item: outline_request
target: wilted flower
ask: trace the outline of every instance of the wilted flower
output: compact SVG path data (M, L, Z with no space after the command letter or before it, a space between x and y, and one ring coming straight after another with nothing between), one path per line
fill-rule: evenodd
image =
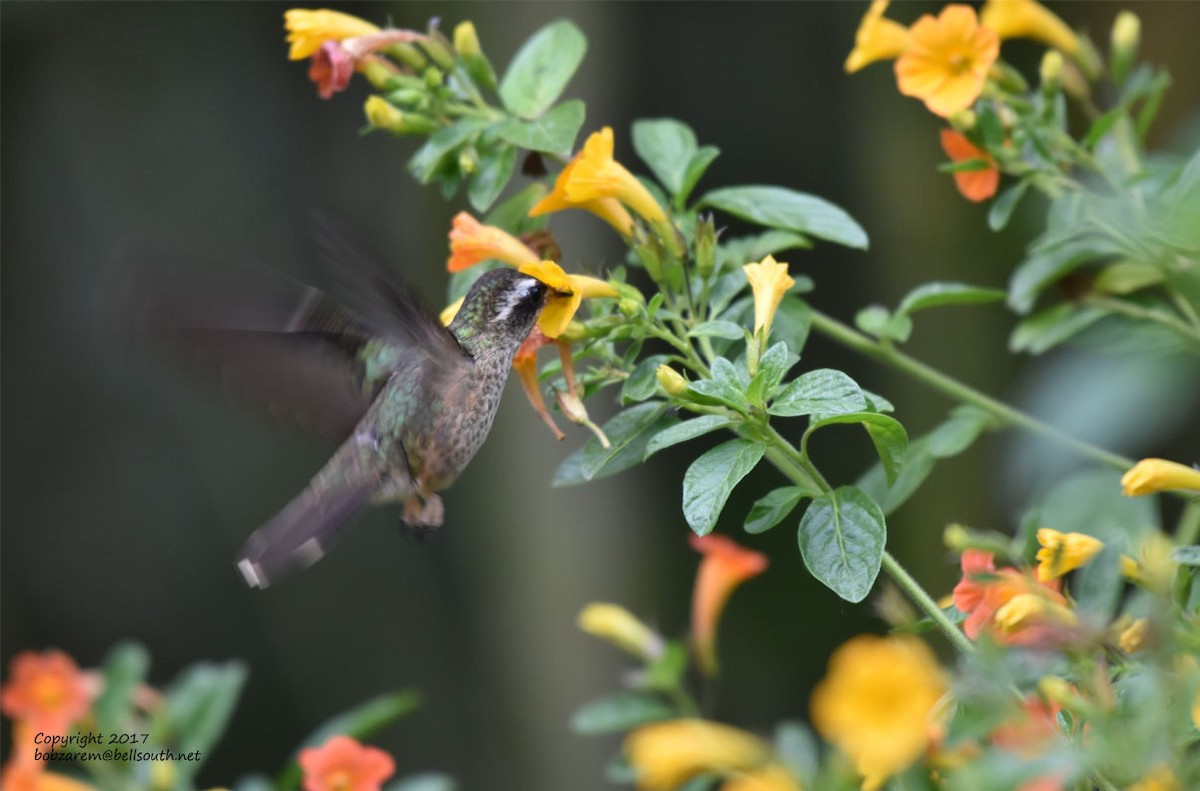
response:
M752 288L755 312L754 332L757 336L761 332L764 339L769 336L771 324L774 316L783 297L795 282L788 274L788 263L777 263L772 255L767 255L761 262L744 264L743 271Z
M768 558L761 553L744 548L725 536L715 535L700 536L688 535L691 546L703 555L694 586L692 608L692 640L700 668L709 676L717 671L716 643L717 629L722 612L732 592L745 581L764 572L768 565Z
M1176 462L1155 458L1147 458L1140 461L1127 471L1121 480L1124 495L1135 496L1155 493L1168 490L1200 490L1200 471Z
M945 7L937 17L923 15L909 30L909 46L896 62L895 67L900 93L922 99L930 111L943 117L970 106L980 94L989 72L999 53L999 39L994 31L979 25L974 10L968 6L953 4Z
M587 633L611 643L644 661L650 661L661 656L664 646L662 638L654 631L626 609L618 605L603 603L590 603L580 613L578 619L578 627Z
M519 265L520 272L536 278L553 289L539 317L538 325L548 338L554 339L563 334L585 298L609 298L618 296L617 290L609 283L589 276L568 274L557 264L551 261L535 261Z
M772 755L769 745L760 738L739 729L719 723L697 719L678 719L643 725L631 731L625 740L624 751L629 763L636 773L636 785L643 791L673 791L688 780L701 774L729 775L763 768L771 763Z
M0 710L11 719L25 723L31 728L49 733L67 734L73 725L87 713L94 695L84 675L68 654L53 650L42 653L27 651L17 654L10 662L8 681L0 689Z
M872 0L869 9L861 21L855 37L855 46L845 62L844 68L847 73L853 73L876 61L896 58L903 53L908 44L909 32L907 28L893 20L883 17L884 12L889 4L889 0Z
M980 202L992 197L997 193L1000 177L1000 172L993 157L987 152L977 147L962 134L952 129L942 129L940 135L942 148L954 163L979 160L987 164L987 168L976 170L960 170L952 173L958 191L969 201Z
M1076 55L1079 49L1079 41L1074 32L1056 15L1034 0L986 0L980 12L980 23L996 33L1000 39L1017 38L1032 38L1070 55Z
M533 206L529 212L529 216L538 216L567 209L582 209L592 213L610 225L624 238L629 239L633 233L634 220L619 200L613 197L601 197L575 201L568 198L566 189L579 156L577 156L560 171L552 191Z
M948 692L946 678L933 653L922 641L910 636L879 636L863 635L852 639L837 649L830 658L828 672L813 690L811 701L812 721L819 733L850 757L859 773L864 777L862 788L867 791L880 788L888 777L902 770L920 757L926 751L939 700Z
M300 60L315 54L326 41L340 41L344 39L380 32L380 28L373 24L357 17L328 9L311 10L307 9L291 9L285 12L285 27L288 33L286 39L290 46L288 58L292 60Z
M537 264L541 259L534 251L507 232L494 226L481 224L466 211L457 213L452 221L452 229L449 235L451 255L447 262L448 272L459 272L483 261L493 259L517 267L528 264Z
M301 750L298 757L298 762L303 771L303 791L379 791L383 782L395 772L395 764L391 756L383 750L363 745L349 736L337 735L330 738L320 747Z
M1085 534L1074 532L1064 534L1049 528L1042 528L1037 531L1037 539L1041 547L1036 554L1038 579L1043 582L1059 577L1084 565L1103 549L1104 545L1100 540Z

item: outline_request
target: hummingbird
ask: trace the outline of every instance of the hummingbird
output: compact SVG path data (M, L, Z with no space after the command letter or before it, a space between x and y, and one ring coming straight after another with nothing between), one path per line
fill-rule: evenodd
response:
M291 413L337 439L341 444L305 488L250 536L234 562L249 586L261 589L323 557L342 536L355 514L370 504L401 503L404 523L426 530L442 525L445 507L437 492L453 483L485 441L495 416L514 356L531 331L551 290L541 281L506 267L488 270L471 285L455 318L446 327L361 244L324 217L317 217L316 232L324 266L337 292L331 293L264 272L243 273L224 284L225 307L201 306L200 290L174 276L151 278L135 274L132 305L151 323L202 360L217 367L223 378L269 404L273 411Z

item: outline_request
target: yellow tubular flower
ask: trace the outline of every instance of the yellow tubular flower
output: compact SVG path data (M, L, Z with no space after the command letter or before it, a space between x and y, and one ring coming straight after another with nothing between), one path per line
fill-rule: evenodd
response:
M1067 624L1078 623L1075 614L1069 609L1035 593L1026 593L1015 596L995 612L994 623L1006 634L1011 634L1034 622L1044 623L1051 621Z
M1136 496L1155 493L1167 490L1200 490L1200 471L1182 464L1157 458L1148 458L1140 461L1122 477L1121 482L1125 496Z
M327 9L312 10L306 9L290 9L284 13L287 35L286 40L290 45L288 56L290 60L302 60L316 53L327 40L341 41L350 38L380 32L380 28L369 22L347 14Z
M627 610L619 605L603 603L590 603L580 613L578 619L579 628L590 635L600 638L643 660L652 660L663 654L663 639L645 624Z
M937 17L925 14L909 29L909 46L896 62L895 67L899 90L903 94L921 99L930 111L943 118L970 107L981 92L989 72L999 53L999 38L994 31L978 23L974 10L969 6L953 4L945 7Z
M802 786L784 766L778 763L772 763L760 769L734 775L719 787L719 791L802 791Z
M668 365L662 364L656 370L656 377L659 385L668 396L680 396L687 392L688 386L686 379L680 374Z
M1104 543L1091 536L1075 532L1064 534L1050 528L1042 528L1037 531L1037 540L1041 546L1036 555L1038 566L1037 572L1039 581L1045 582L1061 576L1084 565L1103 549Z
M890 0L873 0L856 33L854 47L844 64L844 68L847 73L853 73L876 61L894 59L901 55L908 46L909 36L908 29L893 20L882 17Z
M1034 39L1072 56L1079 52L1079 42L1075 33L1056 15L1034 0L987 0L980 11L980 21L983 26L992 30L1002 39L1022 37Z
M568 200L566 186L575 167L576 160L572 160L559 173L552 192L542 199L531 208L529 216L538 216L567 209L581 209L591 212L614 228L623 238L628 239L632 237L634 221L632 216L616 198L607 197L578 201Z
M552 261L539 261L520 265L520 272L536 278L551 288L555 293L551 294L539 317L538 326L547 338L555 339L564 333L585 298L618 296L618 292L611 284L599 279L581 275L569 275Z
M873 791L881 787L890 776L904 769L919 758L926 750L931 729L937 726L939 700L948 692L947 681L933 653L922 641L910 636L879 636L863 635L852 639L837 649L830 658L828 672L813 690L811 701L812 721L818 732L852 759L858 772L864 776L863 791Z
M788 263L777 263L772 255L768 255L760 262L743 265L743 270L752 288L755 311L754 332L757 336L761 329L764 338L768 337L773 318L784 295L794 284L794 280L787 273Z
M519 240L500 228L481 224L467 212L459 212L453 219L451 231L449 235L451 255L447 262L447 270L453 273L464 270L485 260L495 259L514 267L538 264L540 257Z
M643 791L672 791L691 778L707 773L726 775L763 768L771 759L770 747L756 736L731 726L698 719L678 719L644 725L631 731L624 741L625 756L635 771L637 788Z

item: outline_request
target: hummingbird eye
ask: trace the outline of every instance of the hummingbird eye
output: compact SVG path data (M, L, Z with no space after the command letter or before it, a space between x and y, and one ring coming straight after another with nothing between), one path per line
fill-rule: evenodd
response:
M527 315L535 314L540 305L547 286L532 277L522 276L511 282L508 288L501 293L495 312L495 321L500 322L507 322L513 318L517 313L522 321Z

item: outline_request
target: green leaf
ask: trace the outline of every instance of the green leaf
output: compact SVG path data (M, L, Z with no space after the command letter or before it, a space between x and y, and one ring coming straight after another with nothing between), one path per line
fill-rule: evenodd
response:
M697 141L694 133L686 124L671 118L635 120L632 126L632 143L637 154L650 168L655 176L671 195L676 195L682 190L688 167L697 150Z
M742 368L737 368L725 357L717 357L712 364L712 378L699 380L689 383L689 392L710 403L714 402L727 406L741 412L748 412L749 406L745 391L749 383L748 373Z
M473 136L482 130L485 124L477 119L461 119L450 126L442 128L433 133L408 162L408 170L423 184L428 184L441 173L446 165L455 161L458 149Z
M988 214L987 221L989 228L993 231L998 232L1006 227L1017 206L1027 191L1030 182L1021 180L998 196L992 203Z
M798 486L777 488L755 502L745 519L744 528L747 533L756 534L764 532L775 526L789 515L804 497L811 497L819 495L819 490L812 490Z
M691 192L712 163L720 155L720 150L713 146L706 145L699 148L690 159L684 173L681 185L676 195L676 205L681 211Z
M468 187L468 197L473 207L481 213L488 210L510 180L515 170L517 149L511 146L500 144L481 151L477 169L470 179Z
M128 721L133 709L132 695L135 688L144 681L149 668L150 656L142 645L132 642L126 642L114 646L105 658L102 668L104 680L103 688L93 707L97 727L101 732L116 733L125 731L129 725Z
M982 287L956 282L931 282L919 286L908 293L901 301L897 309L898 314L910 314L916 311L937 306L987 303L1001 301L1006 297L1003 290Z
M804 300L789 294L783 298L776 313L771 332L772 338L782 340L786 343L791 354L799 356L808 338L812 323L812 310Z
M805 432L805 439L818 429L835 424L861 423L867 431L874 445L885 472L889 485L894 482L903 464L908 444L907 435L902 425L892 417L874 412L860 412L856 413L840 414L815 419Z
M1098 257L1116 252L1114 248L1100 243L1096 238L1070 240L1041 252L1034 250L1015 270L1010 280L1008 291L1008 302L1011 308L1019 313L1027 313L1033 306L1038 296L1047 286L1086 263L1094 260Z
M855 324L862 332L881 338L885 338L899 342L905 342L911 334L913 323L908 316L900 314L893 314L884 307L877 305L871 305L858 311L855 317Z
M672 415L666 413L667 405L660 401L650 401L630 408L611 418L602 428L611 443L606 450L594 436L584 445L580 471L586 481L614 474L640 463L644 459L646 446L654 434L679 420Z
M780 342L772 345L760 358L758 368L747 389L747 396L752 403L763 404L771 399L783 378L799 360L799 356L790 352L786 342Z
M802 781L802 788L814 788L813 779L818 771L820 752L817 740L812 731L801 722L793 721L782 721L776 726L773 740L776 753L791 772Z
M692 463L685 474L683 485L683 509L685 517L694 532L700 535L706 535L712 531L729 496L735 487L757 464L764 454L765 448L762 444L744 439L733 439L707 451Z
M928 434L928 448L931 455L936 458L948 458L958 455L969 447L992 423L991 415L976 407L967 405L956 408L949 419L941 424Z
M156 717L155 725L166 728L166 741L173 743L178 752L187 753L200 750L202 760L176 763L177 770L190 777L200 770L204 759L221 737L235 708L247 675L246 667L241 662L231 661L220 664L206 662L194 664L181 672L165 691L163 708Z
M544 228L547 221L546 216L532 218L528 216L529 210L547 194L547 188L539 181L527 186L495 207L484 218L485 224L493 225L506 230L510 233L516 235Z
M648 458L652 455L664 449L699 437L716 430L733 424L733 420L725 416L719 415L704 415L678 423L663 430L650 439L646 447L644 457Z
M878 504L884 514L891 514L905 502L916 491L929 475L935 464L936 458L929 450L929 439L928 435L909 442L905 456L905 461L895 481L889 484L882 462L873 465L856 481L856 485Z
M1163 271L1157 266L1151 263L1139 261L1121 261L1106 267L1099 273L1093 285L1094 289L1101 292L1124 295L1162 283L1166 279Z
M716 337L733 340L743 339L745 330L739 325L729 321L717 320L711 320L698 324L688 331L687 336L692 337Z
M620 395L622 405L643 401L654 395L657 390L657 369L669 359L669 355L657 354L645 358L637 365L623 384Z
M886 538L886 527L884 517L878 505L862 491L850 486L844 486L813 499L800 522L798 534L799 547L806 566L815 577L845 600L853 603L861 601L868 595L880 570Z
M1081 146L1090 151L1094 149L1096 145L1126 113L1128 106L1121 103L1096 118L1085 135L1080 142Z
M768 409L769 414L786 417L819 414L825 416L866 411L868 405L860 387L845 373L832 369L818 369L804 373L786 385Z
M585 103L580 100L569 100L552 109L540 118L533 120L510 119L500 124L496 129L496 133L500 138L530 151L544 152L557 156L567 156L573 151L576 138L585 118Z
M574 713L569 724L573 732L588 735L621 732L645 723L678 717L679 713L657 695L638 692L620 692L588 703Z
M361 741L365 740L383 727L415 710L422 703L420 694L411 690L401 690L378 696L332 718L315 729L300 745L287 766L280 773L276 782L276 788L295 788L300 784L301 772L295 758L300 750L321 745L334 735L346 735Z
M1027 352L1033 354L1040 354L1067 340L1107 315L1109 311L1100 307L1077 308L1073 303L1060 303L1021 320L1014 329L1009 341L1009 349L1014 352Z
M771 230L760 234L733 238L718 246L719 263L722 267L731 268L737 267L738 271L729 276L740 278L741 286L746 284L744 275L740 270L744 264L759 261L767 255L772 255L790 249L807 249L812 247L811 242L803 235L791 231Z
M551 106L563 91L584 57L587 47L586 37L574 23L564 19L553 22L534 33L517 52L500 82L499 95L506 109L518 116L532 118L539 116Z
M720 189L707 193L701 200L699 205L717 208L739 218L768 227L788 230L864 250L868 244L867 234L845 211L833 204L815 196L775 186L742 186Z

